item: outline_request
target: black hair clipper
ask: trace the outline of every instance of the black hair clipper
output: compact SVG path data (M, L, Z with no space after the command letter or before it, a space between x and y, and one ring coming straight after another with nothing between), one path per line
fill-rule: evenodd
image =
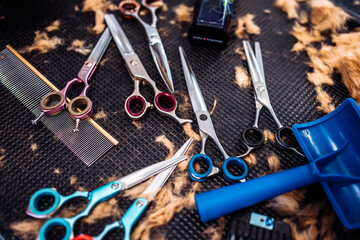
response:
M188 32L188 37L191 42L195 44L205 45L212 47L224 47L226 46L230 36L230 24L233 17L233 0L196 0L194 10L193 21Z
M242 214L233 218L228 233L227 231L226 240L292 240L290 225L286 223L267 216L252 212L247 212L249 213Z

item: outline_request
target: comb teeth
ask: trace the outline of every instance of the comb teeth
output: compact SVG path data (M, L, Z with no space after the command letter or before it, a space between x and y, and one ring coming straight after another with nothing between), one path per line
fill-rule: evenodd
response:
M98 130L86 120L82 121L80 125L80 131L76 133L72 132L76 123L69 115L67 111L63 111L55 116L44 116L39 120L47 127L76 155L88 166L92 164L110 149L114 144ZM43 96L53 90L38 76L15 55L9 50L9 49L5 49L0 52L0 82L23 104L37 117L41 114L40 101ZM25 123L32 127L31 121L32 119Z

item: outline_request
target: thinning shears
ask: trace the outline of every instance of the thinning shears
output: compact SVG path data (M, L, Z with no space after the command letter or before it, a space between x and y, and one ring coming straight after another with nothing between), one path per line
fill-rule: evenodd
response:
M143 117L147 109L155 106L156 109L160 114L171 117L176 120L181 124L192 121L190 120L178 118L175 113L177 106L177 102L173 95L169 93L162 92L156 87L156 83L150 78L139 58L135 52L116 18L113 14L105 14L105 21L125 62L129 73L134 83L134 92L125 100L125 110L129 117L135 120L137 120ZM141 81L144 81L151 85L155 95L154 100L154 105L152 105L140 94L139 86ZM140 110L136 107L140 106Z
M137 1L133 0L123 0L119 5L120 12L126 17L132 17L136 19L141 23L145 30L146 34L148 38L150 51L152 55L154 61L159 73L167 87L170 92L173 93L174 89L172 77L166 53L157 28L157 21L156 10L163 5L163 0L142 0L141 4L151 12L152 21L151 25L147 24L140 18L138 14L140 9L140 5Z
M260 113L264 105L268 109L276 124L278 128L275 135L277 143L281 146L285 148L293 151L297 154L304 157L305 156L299 149L297 141L293 133L291 128L283 126L277 117L271 105L269 96L265 80L263 64L261 50L259 42L255 42L255 55L254 53L249 42L250 41L243 41L244 48L249 69L255 93L256 112L255 121L252 127L246 128L242 135L244 143L247 147L247 151L243 154L238 157L242 157L250 153L254 149L260 147L264 142L264 136L263 131L259 129L258 124Z
M220 172L219 167L214 167L211 158L205 154L205 146L207 138L210 136L216 144L224 157L225 160L222 166L222 171L225 178L231 182L245 181L245 178L248 172L247 164L241 159L236 157L229 157L222 146L216 134L210 115L208 111L203 97L193 71L189 63L182 47L179 47L179 50L185 79L192 105L199 127L201 139L201 153L193 156L189 162L188 171L191 178L196 181L205 181L208 177ZM205 173L199 173L194 169L194 164L198 162L203 162L208 168ZM231 174L229 170L231 165L234 165L238 167L242 170L242 174L238 176Z
M57 114L63 110L67 107L70 114L71 118L75 119L76 125L73 131L75 132L79 131L79 125L80 121L90 116L93 109L93 105L91 100L87 97L87 93L89 89L89 81L103 55L112 38L110 32L108 28L106 28L94 48L77 75L77 77L67 82L65 87L61 91L55 92L51 92L42 97L40 103L41 113L35 120L31 120L34 125L45 115L53 115ZM66 98L69 91L74 85L80 84L81 83L85 84L84 85L82 92L68 103Z
M88 216L92 209L99 203L109 199L116 195L122 191L130 188L138 184L155 175L158 175L144 193L149 193L151 197L154 193L160 189L174 169L178 163L186 159L185 153L191 143L192 139L189 139L173 158L152 165L139 170L119 179L109 183L90 192L77 191L70 195L66 196L60 195L55 188L48 188L40 189L31 196L26 213L30 216L41 219L46 219L51 217L63 205L70 200L76 198L86 198L89 200L85 209L80 213L72 217L66 218L53 218L48 220L41 228L37 239L41 240L45 240L48 232L52 229L58 226L63 226L66 231L63 240L72 239L74 236L73 231L75 223L81 218ZM130 209L128 214L130 218L135 214L139 214L136 218L140 216L144 209L148 204L148 200L144 198L136 200L134 204ZM45 210L39 210L38 205L39 201L46 196L50 196L54 198L54 204ZM125 234L130 234L130 229L126 225L128 232ZM142 204L140 207L139 205L142 200ZM129 220L127 217L123 220Z
M98 235L94 237L87 235L80 235L74 238L74 240L99 240L103 239L105 235L109 232L116 229L124 229L124 240L130 240L131 229L137 222L147 207L161 189L168 179L176 167L176 164L167 169L155 176L155 177L149 185L142 194L144 197L137 198L134 202L119 221L106 225L102 232ZM192 137L174 154L173 158L181 157L185 154L192 142Z

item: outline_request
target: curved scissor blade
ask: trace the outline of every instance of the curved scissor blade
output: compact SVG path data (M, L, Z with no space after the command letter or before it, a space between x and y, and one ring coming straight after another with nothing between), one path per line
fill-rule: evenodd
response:
M165 84L171 93L175 92L174 91L173 81L171 73L170 68L163 44L161 42L158 42L154 43L150 43L149 45L152 56L156 66Z
M143 193L150 202L154 197L155 197L162 187L166 182L176 167L178 165L174 165L169 168L158 174L144 191ZM192 138L189 138L183 146L174 154L173 158L179 157L184 155L187 151L191 144L193 140Z
M179 47L179 49L183 70L185 79L187 87L191 101L193 109L194 112L203 111L208 111L203 97L194 74L185 54L185 53L182 47Z

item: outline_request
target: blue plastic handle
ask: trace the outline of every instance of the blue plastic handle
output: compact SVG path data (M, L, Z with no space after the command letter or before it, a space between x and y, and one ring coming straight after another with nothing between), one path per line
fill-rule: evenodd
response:
M104 201L114 196L119 193L122 189L122 185L120 181L114 181L107 184L89 193L89 198L88 196L89 201L87 207L80 213L72 217L68 218L56 218L48 220L42 227L39 233L38 240L46 240L46 236L49 231L53 228L58 226L62 226L66 229L66 233L63 239L65 240L73 238L73 229L75 224L78 219L88 216L90 212L93 208L95 206L99 203ZM45 194L51 191L43 191ZM41 191L40 193L37 195L41 195ZM74 195L74 194L68 196L68 197ZM54 194L53 192L50 193Z
M87 192L77 191L70 195L66 196L64 196L58 193L56 189L50 188L45 188L39 190L32 195L30 199L28 208L30 211L30 215L37 218L47 218L54 214L56 211L58 209L66 202L71 199L76 198L88 198L89 194L89 192ZM54 198L54 202L52 206L51 206L47 209L43 210L39 210L38 207L39 200L47 196L51 196Z
M211 191L202 193L195 195L196 206L201 219L204 222L214 219L249 206L266 200L279 195L315 182L321 178L314 169L312 165L308 164L302 166L250 180L244 183L239 183Z
M225 160L222 166L223 174L224 176L228 181L233 183L238 182L246 177L248 173L248 167L246 163L241 159L236 157L230 157ZM230 173L228 169L231 164L233 164L239 167L243 170L243 174L242 174L239 176L234 175Z
M195 181L201 182L206 180L209 175L210 174L213 167L213 164L211 158L205 154L195 154L190 160L188 166L188 172L190 177ZM200 162L200 161L207 165L208 168L206 172L204 173L199 173L194 169L194 165L196 162Z
M124 229L124 240L130 240L130 236L132 227L136 224L148 205L148 201L144 198L139 198L134 201L134 202L129 208L123 216L121 220L122 225Z
M208 155L204 154L196 154L190 159L188 167L188 172L190 177L195 181L201 182L207 180L213 169L213 163L211 159ZM239 181L243 179L247 176L248 172L248 168L246 163L241 159L236 157L228 157L224 162L222 166L222 169L224 177L230 182L234 183ZM205 173L199 173L194 169L194 165L196 162L200 162L200 161L207 165L208 169ZM239 176L234 175L230 173L228 169L231 164L235 165L239 167L243 170L243 174Z

